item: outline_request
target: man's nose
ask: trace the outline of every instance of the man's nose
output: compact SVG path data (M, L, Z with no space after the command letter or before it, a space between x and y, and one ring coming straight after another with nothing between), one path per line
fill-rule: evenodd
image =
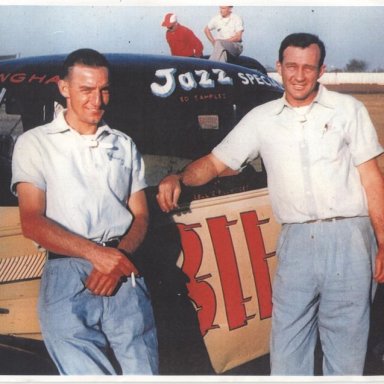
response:
M100 106L101 104L101 94L99 90L94 90L91 94L91 103L95 106Z
M299 69L298 67L295 73L295 76L296 80L300 80L298 81L304 80L305 76L304 75L304 69L299 67Z

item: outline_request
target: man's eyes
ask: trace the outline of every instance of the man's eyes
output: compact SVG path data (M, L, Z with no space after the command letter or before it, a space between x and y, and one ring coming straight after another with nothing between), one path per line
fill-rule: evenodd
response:
M303 69L305 72L311 72L316 71L316 67L310 66L304 66ZM292 71L293 70L297 70L298 68L298 66L294 65L287 65L286 67L287 69Z
M81 91L80 92L84 94L89 94L98 90L90 88L83 88L79 90ZM110 89L108 88L104 88L106 89L101 89L100 92L101 93L106 95L110 93Z

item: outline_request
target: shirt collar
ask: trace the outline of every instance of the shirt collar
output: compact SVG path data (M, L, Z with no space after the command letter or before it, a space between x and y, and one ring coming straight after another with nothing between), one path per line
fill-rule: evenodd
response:
M220 14L219 14L222 21L227 22L229 22L232 17L232 13L226 17L224 17Z
M319 85L319 89L316 97L314 101L315 102L327 108L334 108L337 106L332 102L332 98L330 96L330 92L326 87L321 84Z
M329 91L323 85L319 83L319 86L317 94L315 98L312 102L311 104L315 104L314 103L322 105L327 108L333 108L335 107L332 103L329 96ZM287 102L286 98L286 94L284 92L284 95L278 100L276 104L276 108L274 112L277 115L281 113L285 107L289 108L293 107Z
M54 124L50 124L47 128L47 132L51 134L60 133L71 130L70 126L67 123L64 117L64 113L67 109L62 109L57 115L54 120Z
M59 112L55 119L55 123L48 126L47 130L49 134L63 133L68 131L72 131L77 132L72 128L70 127L66 121L64 115L67 109L63 109L63 110ZM107 125L104 121L101 121L96 133L96 137L99 137L104 134L113 134L117 136L124 136L121 132L114 130Z

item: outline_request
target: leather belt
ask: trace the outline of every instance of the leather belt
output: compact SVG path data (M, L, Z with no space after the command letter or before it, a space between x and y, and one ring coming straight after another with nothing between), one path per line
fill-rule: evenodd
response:
M120 242L120 238L116 238L105 242L99 242L98 244L102 246L107 247L117 248ZM71 257L65 255L56 253L49 251L48 252L48 260L51 260L64 258Z
M337 216L339 217L335 217L323 219L318 219L310 220L302 223L305 224L317 223L324 222L332 222L340 220L348 219L352 217L343 217Z
M108 247L117 248L119 244L121 239L120 238L117 238L104 242L97 243L103 246Z

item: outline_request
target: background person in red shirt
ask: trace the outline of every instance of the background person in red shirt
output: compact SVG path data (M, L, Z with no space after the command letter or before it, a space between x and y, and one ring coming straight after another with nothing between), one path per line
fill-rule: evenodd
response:
M174 56L199 57L203 56L203 44L190 29L178 23L177 16L173 13L169 13L165 15L162 25L167 28L166 39L170 47L171 53Z

